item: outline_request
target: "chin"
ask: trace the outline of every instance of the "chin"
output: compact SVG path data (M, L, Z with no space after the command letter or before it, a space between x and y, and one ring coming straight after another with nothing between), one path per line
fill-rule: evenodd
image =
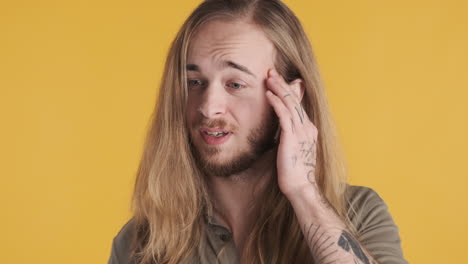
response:
M238 174L250 168L253 164L258 158L253 151L247 151L231 150L227 148L221 147L216 147L215 153L210 151L214 149L212 147L207 150L207 147L202 147L201 149L193 147L193 154L198 166L202 172L206 175L210 175L220 177L228 177L232 175Z
M241 151L237 148L233 148L230 144L225 144L218 146L211 146L204 144L196 146L196 153L200 156L200 160L204 163L210 164L214 166L226 166L234 162L242 156L245 156L248 151Z

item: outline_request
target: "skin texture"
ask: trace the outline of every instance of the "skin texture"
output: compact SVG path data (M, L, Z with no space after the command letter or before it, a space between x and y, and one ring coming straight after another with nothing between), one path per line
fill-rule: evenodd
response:
M255 220L255 200L264 190L265 183L277 177L278 185L292 205L316 263L371 263L371 258L345 228L344 224L336 215L318 189L315 178L317 129L306 114L300 104L304 91L301 78L288 83L274 71L275 49L260 28L245 21L226 22L212 21L202 27L196 34L190 45L187 63L189 94L187 104L187 118L192 146L200 166L208 165L211 170L205 170L215 210L215 219L231 231L238 251L242 256L243 245L249 228ZM204 140L200 130L207 127L231 133L227 141L219 145L210 145ZM280 133L278 145L271 144L277 128L278 117ZM277 174L271 165L276 163Z

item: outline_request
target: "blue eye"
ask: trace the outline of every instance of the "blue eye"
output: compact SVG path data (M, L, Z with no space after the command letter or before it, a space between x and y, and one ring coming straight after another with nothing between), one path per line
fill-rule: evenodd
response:
M240 84L235 82L232 82L228 84L234 84L234 86L231 86L227 85L230 87L234 89L238 89L245 88L245 85Z

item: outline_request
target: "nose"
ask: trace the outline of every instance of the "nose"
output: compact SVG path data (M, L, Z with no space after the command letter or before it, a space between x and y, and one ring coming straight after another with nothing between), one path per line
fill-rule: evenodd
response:
M227 103L227 96L225 93L224 89L220 89L220 88L213 85L208 86L203 94L202 101L198 109L198 110L204 117L209 119L219 117L226 113Z

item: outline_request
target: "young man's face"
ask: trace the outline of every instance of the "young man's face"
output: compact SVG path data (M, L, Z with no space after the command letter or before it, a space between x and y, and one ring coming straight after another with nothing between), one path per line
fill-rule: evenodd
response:
M193 38L190 45L187 62L188 90L187 118L192 147L195 156L203 170L207 173L218 176L227 176L238 173L246 169L266 151L274 145L273 138L277 128L277 119L266 98L266 81L268 69L274 68L274 48L272 43L267 39L262 30L253 25L241 21L231 22L212 21L202 27Z

